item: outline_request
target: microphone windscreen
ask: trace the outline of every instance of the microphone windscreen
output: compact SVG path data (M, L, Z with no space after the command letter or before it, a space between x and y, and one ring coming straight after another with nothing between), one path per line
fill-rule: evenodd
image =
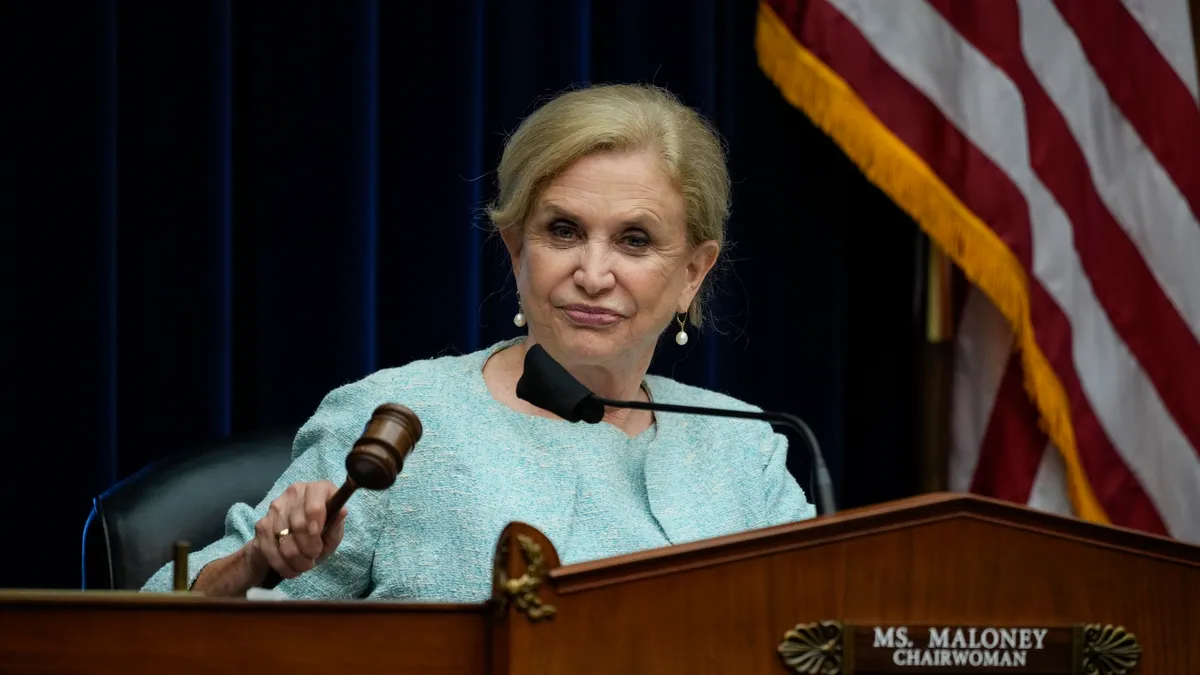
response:
M603 418L604 406L593 398L593 393L572 376L539 345L534 345L527 350L524 363L524 371L517 384L516 393L519 398L572 422L583 421L596 424Z

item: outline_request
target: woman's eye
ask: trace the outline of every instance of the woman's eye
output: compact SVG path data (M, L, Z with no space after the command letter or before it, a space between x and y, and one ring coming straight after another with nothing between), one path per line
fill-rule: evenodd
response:
M575 234L575 229L572 225L560 221L552 224L549 229L552 236L561 239L571 239Z
M649 240L645 235L637 234L625 236L625 241L627 245L636 248L641 248L649 245Z

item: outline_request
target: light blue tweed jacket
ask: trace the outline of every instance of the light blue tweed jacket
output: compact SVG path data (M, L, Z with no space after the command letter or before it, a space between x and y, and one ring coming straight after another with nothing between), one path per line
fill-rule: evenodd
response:
M515 341L506 341L468 355L439 357L381 371L331 391L296 435L292 463L258 505L236 504L227 512L225 537L189 556L190 583L207 563L238 550L254 534L254 525L277 495L294 482L328 479L339 486L345 478L344 459L377 405L391 401L409 406L422 420L423 434L392 487L383 492L357 491L350 499L343 543L327 561L297 578L282 581L277 588L292 598L386 598L425 602L481 602L490 597L492 554L502 528L511 521L525 521L546 533L566 565L814 517L815 510L786 468L787 439L763 422L657 413L654 426L633 440L609 423L590 425L521 414L496 401L486 388L481 369L490 355ZM655 402L755 409L727 396L649 375L645 384ZM143 590L170 591L173 576L169 564L148 580Z

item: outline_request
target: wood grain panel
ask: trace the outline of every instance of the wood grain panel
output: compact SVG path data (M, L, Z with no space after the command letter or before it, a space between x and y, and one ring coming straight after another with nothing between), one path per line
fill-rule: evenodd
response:
M210 675L217 672L346 674L350 669L380 669L384 672L460 675L484 673L486 649L486 621L480 606L420 606L373 603L255 602L145 595L133 598L124 593L101 598L89 593L2 593L0 601L0 672L157 674L165 672Z

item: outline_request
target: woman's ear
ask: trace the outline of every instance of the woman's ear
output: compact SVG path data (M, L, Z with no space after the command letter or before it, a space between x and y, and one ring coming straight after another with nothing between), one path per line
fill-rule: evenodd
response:
M517 224L512 224L501 232L501 237L509 254L514 276L519 277L521 269L521 255L523 248L523 228Z
M716 241L708 240L695 247L686 268L686 276L684 292L681 301L684 308L681 312L687 311L707 276L714 266L720 251L720 246Z

